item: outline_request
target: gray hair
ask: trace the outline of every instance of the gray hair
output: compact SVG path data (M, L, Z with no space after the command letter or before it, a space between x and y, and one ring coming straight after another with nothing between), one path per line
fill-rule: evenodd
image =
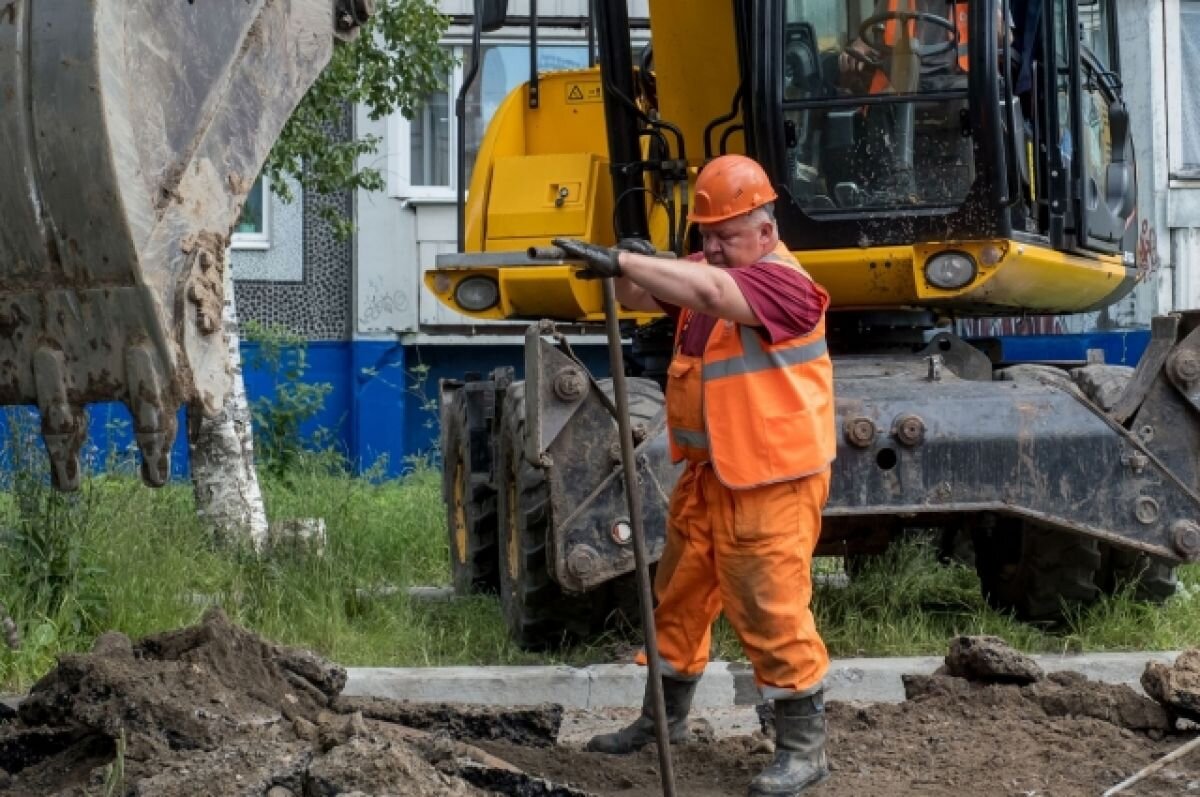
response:
M749 212L748 217L756 219L760 218L773 224L776 224L775 207L775 202L769 202Z

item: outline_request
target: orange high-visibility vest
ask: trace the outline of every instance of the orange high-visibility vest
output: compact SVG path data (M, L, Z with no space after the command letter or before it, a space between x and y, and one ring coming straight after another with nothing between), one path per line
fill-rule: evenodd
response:
M755 328L718 319L700 358L683 355L677 352L669 370L667 402L670 447L673 460L711 461L719 479L728 487L741 489L794 479L823 471L835 459L836 447L832 367L825 340L825 324L823 318L809 334L777 344L767 344ZM780 263L808 275L782 244L763 261ZM677 342L692 312L684 309L680 314Z
M965 73L969 71L969 29L967 3L963 0L954 4L953 9L954 17L953 21L957 40L957 63L960 70ZM878 68L873 76L869 90L871 94L883 93L889 90L890 86L887 76ZM899 35L899 26L895 19L885 22L883 37L884 44L891 46L896 45ZM915 38L917 34L917 20L910 20L907 26L909 38ZM888 11L894 13L898 11L900 0L888 0ZM917 11L916 0L906 0L907 10L913 13Z

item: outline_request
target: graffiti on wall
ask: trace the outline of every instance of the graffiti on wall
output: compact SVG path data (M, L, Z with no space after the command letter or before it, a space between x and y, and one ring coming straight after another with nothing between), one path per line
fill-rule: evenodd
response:
M1158 251L1157 231L1147 218L1142 218L1140 226L1136 254L1137 280L1143 281L1156 274L1161 269L1161 263Z
M1053 315L1034 315L1018 317L958 319L957 324L957 333L963 337L981 337L1062 334L1068 333L1064 317Z
M359 314L359 322L360 328L367 328L382 318L405 312L409 306L409 300L406 292L401 289L388 290L381 278L373 277L368 284L365 299L362 304Z

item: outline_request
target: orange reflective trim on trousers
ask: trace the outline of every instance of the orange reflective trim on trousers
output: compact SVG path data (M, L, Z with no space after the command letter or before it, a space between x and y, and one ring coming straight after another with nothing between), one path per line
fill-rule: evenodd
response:
M829 658L810 610L812 553L820 532L820 513L828 494L829 471L784 483L746 490L724 488L709 465L689 464L672 495L666 549L656 577L656 593L659 603L655 613L660 656L679 676L701 675L708 660L712 625L723 607L754 667L756 680L767 693L782 694L807 690L824 678Z

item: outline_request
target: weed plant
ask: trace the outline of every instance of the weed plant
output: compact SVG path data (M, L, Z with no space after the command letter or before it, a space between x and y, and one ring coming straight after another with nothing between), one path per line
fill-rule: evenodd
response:
M304 377L309 369L306 340L280 324L266 325L251 319L242 325L244 340L258 344L249 364L254 368L267 371L274 375L274 386L271 392L254 400L251 405L257 459L261 469L278 478L286 478L305 452L325 447L328 435L324 432L305 438L301 433L302 426L320 412L332 388L332 384L305 382Z

